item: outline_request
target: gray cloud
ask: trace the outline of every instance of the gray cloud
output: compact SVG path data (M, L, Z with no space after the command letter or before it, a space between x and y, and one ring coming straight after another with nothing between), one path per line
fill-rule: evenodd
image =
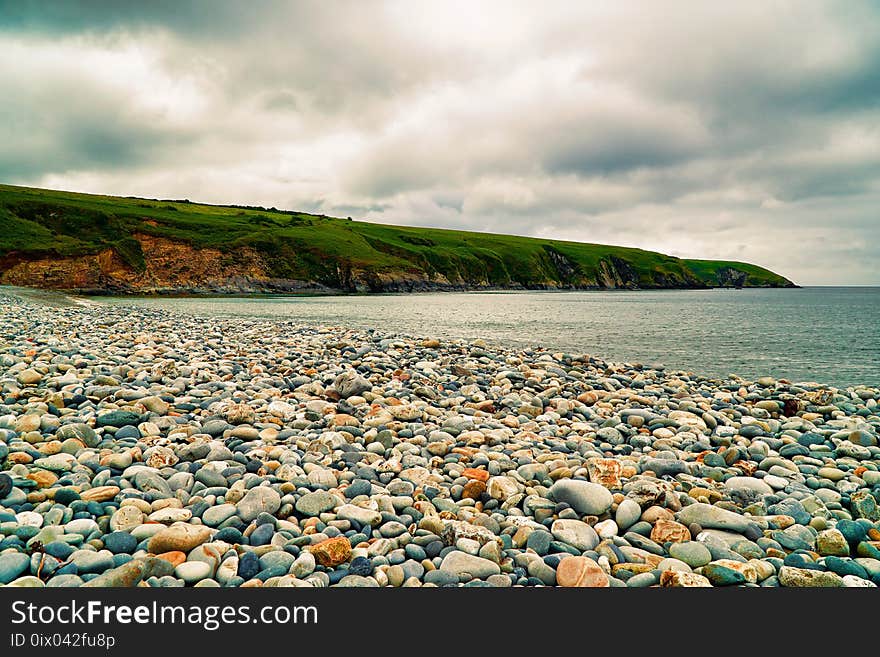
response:
M749 259L805 283L880 283L880 243L875 237L880 178L880 11L874 3L770 0L759 3L622 2L609 5L567 2L400 3L396 2L295 3L265 0L244 9L236 2L0 2L0 90L0 177L3 181L92 191L271 205L401 224L442 226L623 244L688 256Z

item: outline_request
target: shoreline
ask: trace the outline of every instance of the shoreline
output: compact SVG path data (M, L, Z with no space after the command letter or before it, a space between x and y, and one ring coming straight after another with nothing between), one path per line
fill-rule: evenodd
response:
M592 286L588 287L555 287L551 286L521 287L469 286L423 285L373 290L369 289L350 290L337 288L304 287L293 289L281 287L260 287L233 289L219 288L175 288L122 290L113 288L100 289L92 288L42 288L26 286L14 286L68 295L92 297L133 298L197 298L214 297L237 298L292 297L417 295L430 294L473 294L486 293L490 294L608 292L612 293L639 292L730 290L750 290L801 289L806 286L792 285L786 286L703 286L613 287Z
M880 583L880 389L860 385L843 389L771 379L708 379L692 373L603 360L592 356L336 327L304 326L292 321L214 317L119 305L52 306L0 292L0 471L0 583L18 586L599 586L871 586Z

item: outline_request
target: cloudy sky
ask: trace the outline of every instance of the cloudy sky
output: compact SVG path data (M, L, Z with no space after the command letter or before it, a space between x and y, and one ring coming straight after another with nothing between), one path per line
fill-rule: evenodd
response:
M738 2L615 1L271 2L152 2L0 0L0 182L91 192L275 206L398 224L438 226L637 246L681 256L746 260L769 267L803 284L880 284L880 4L870 1L761 0Z

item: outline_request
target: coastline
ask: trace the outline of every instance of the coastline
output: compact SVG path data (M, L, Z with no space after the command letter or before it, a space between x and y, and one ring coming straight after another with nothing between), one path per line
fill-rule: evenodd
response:
M476 286L426 283L415 285L391 286L373 289L366 288L348 289L311 285L262 285L230 287L226 286L207 286L159 288L132 288L106 287L43 288L27 285L4 285L21 289L43 290L66 295L90 297L146 298L159 298L246 297L255 298L275 296L302 297L327 296L361 296L476 293L561 292L636 292L765 289L801 289L801 285L732 286L710 285L640 287L568 286Z
M880 389L858 386L842 389L770 379L707 379L696 374L600 360L591 356L333 327L316 328L289 321L217 318L105 304L57 306L4 294L0 338L2 401L0 408L0 583L24 586L458 586L868 586L880 582L880 446Z

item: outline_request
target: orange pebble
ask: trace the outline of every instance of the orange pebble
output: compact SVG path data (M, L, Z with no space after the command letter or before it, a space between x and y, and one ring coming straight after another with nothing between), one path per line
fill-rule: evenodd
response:
M481 482L485 482L489 479L489 475L488 471L480 469L474 468L467 468L462 471L462 475L469 479L476 480Z
M169 562L175 567L185 562L187 557L185 553L181 551L171 551L155 555L159 558L165 560Z

